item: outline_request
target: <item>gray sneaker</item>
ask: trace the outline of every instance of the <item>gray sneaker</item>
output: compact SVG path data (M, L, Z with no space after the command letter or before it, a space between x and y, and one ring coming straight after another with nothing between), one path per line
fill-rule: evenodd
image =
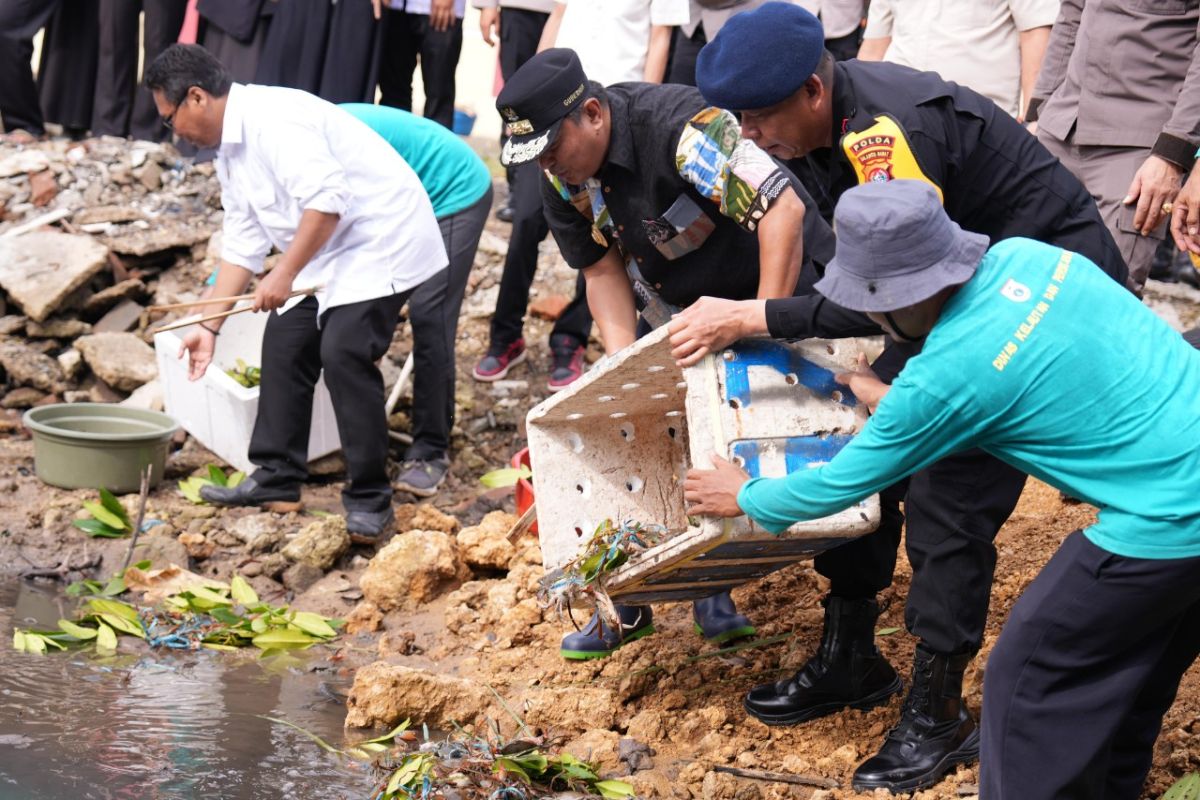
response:
M449 461L446 457L432 460L414 460L404 461L401 465L399 477L394 485L396 489L407 492L420 497L428 497L433 496L444 481L448 472Z

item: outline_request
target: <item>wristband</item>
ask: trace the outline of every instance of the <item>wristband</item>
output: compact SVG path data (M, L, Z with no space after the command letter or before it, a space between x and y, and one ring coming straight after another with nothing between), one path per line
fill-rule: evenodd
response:
M216 330L203 323L198 323L198 326L209 332L215 336L220 336L219 330Z

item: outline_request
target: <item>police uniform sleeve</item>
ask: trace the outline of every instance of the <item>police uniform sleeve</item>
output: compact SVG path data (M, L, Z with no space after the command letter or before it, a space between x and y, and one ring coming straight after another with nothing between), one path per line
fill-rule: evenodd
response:
M1172 163L1186 171L1190 169L1195 161L1194 154L1200 139L1200 26L1192 43L1192 57L1184 82L1176 98L1172 114L1153 146L1152 153Z
M739 123L731 112L708 106L686 122L676 147L676 168L679 175L695 187L699 193L718 205L722 213L750 232L754 232L759 222L779 196L790 186L791 178L767 153L741 135Z
M542 173L542 195L543 207L549 227L562 254L569 266L580 269L594 265L608 252L609 245L602 235L593 226L589 214L576 207L572 202L567 188L560 182L549 178Z
M1060 7L1059 14L1055 21L1026 115L1026 122L1037 121L1041 105L1054 93L1065 78L1070 57L1073 51L1082 15L1084 0L1063 0Z

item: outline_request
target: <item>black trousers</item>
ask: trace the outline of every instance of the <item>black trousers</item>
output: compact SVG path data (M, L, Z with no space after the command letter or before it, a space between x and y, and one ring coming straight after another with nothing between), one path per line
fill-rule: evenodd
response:
M530 162L519 166L514 170L510 201L513 212L512 230L498 293L496 307L490 326L490 342L493 347L505 346L522 337L523 324L531 287L537 270L538 246L550 231L542 207L540 182L544 179L537 162ZM586 345L592 325L592 318L587 303L584 278L581 271L577 277L575 297L555 323L551 336L552 344L562 341L563 346ZM559 337L569 337L570 341L564 341Z
M449 260L448 268L431 277L415 289L409 303L409 318L413 334L414 379L412 417L413 442L406 452L406 460L431 460L444 457L449 447L450 434L454 420L456 375L455 344L459 314L480 238L492 205L493 193L490 187L485 195L468 208L438 221Z
M675 27L672 34L671 54L665 82L669 83L696 86L696 78L695 74L696 62L699 52L708 41L702 23L697 25L691 37L687 36L680 27Z
M500 8L499 59L502 78L506 81L531 57L536 53L538 44L546 22L549 18L549 14L518 8ZM510 188L510 194L515 169L509 166L506 170L506 180ZM502 146L504 137L502 127L500 140Z
M136 139L159 141L169 138L169 131L162 125L150 91L139 84L138 65L140 51L147 65L178 38L187 6L186 0L99 0L100 42L92 125L94 135L131 136ZM139 51L139 14L145 12L142 31L143 49Z
M99 20L97 6L94 0L66 0L58 8L46 28L42 45L37 84L41 107L46 121L62 125L68 132L83 133L90 129L93 110L94 85L99 47Z
M283 0L278 5L267 33L258 65L254 83L300 89L315 94L320 91L333 8L328 0Z
M0 117L5 131L24 130L35 135L44 134L44 122L37 89L32 73L33 39L37 32L46 26L60 4L60 0L3 0L0 4L0 91Z
M994 538L1017 504L1026 480L1025 474L977 448L947 457L881 493L881 523L877 531L815 557L814 569L831 580L831 594L852 598L871 597L891 585L902 526L906 551L913 571L904 618L910 632L936 653L951 654L977 651L982 645L996 560ZM891 343L872 367L889 384L919 348ZM903 499L907 520L898 508Z
M985 800L1135 800L1140 796L1164 714L1173 702L1181 677L1200 652L1200 557L1163 560L1128 558L1109 553L1078 532L1072 533L1014 606L987 664L982 719L980 796Z
M334 4L330 21L328 38L325 44L325 54L318 95L331 103L359 102L374 103L383 46L383 24L375 19L370 2L357 3L344 1Z
M252 476L262 486L298 488L307 476L307 456L315 385L323 369L333 406L349 479L342 498L346 510L380 511L390 504L392 491L387 470L388 439L383 380L376 363L389 348L401 309L412 290L381 298L330 308L317 320L318 302L310 296L282 315L272 312L267 323L262 350L262 373L258 412L249 450L249 459L259 467Z
M462 19L456 19L445 32L432 29L428 14L411 14L401 10L388 9L386 13L383 51L379 77L382 104L411 111L413 104L412 80L419 59L421 66L425 96L424 116L452 129L455 97L455 73L462 47Z

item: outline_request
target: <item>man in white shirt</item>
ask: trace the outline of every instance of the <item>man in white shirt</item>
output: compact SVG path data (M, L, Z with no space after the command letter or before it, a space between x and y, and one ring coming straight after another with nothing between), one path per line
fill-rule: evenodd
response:
M273 246L283 253L274 268L257 283L253 304L256 311L271 311L263 341L259 409L248 455L259 468L236 488L206 487L205 500L226 506L298 500L307 471L307 450L314 386L322 370L331 395L349 478L342 496L351 537L374 542L393 520L387 465L387 425L382 378L376 363L388 350L401 308L415 287L446 268L447 258L430 201L415 173L385 140L345 112L308 93L287 88L234 84L220 63L199 45L172 45L148 67L145 79L165 124L197 147L219 148L216 163L225 211L221 261L209 313L227 307L218 300L243 293ZM220 319L195 325L185 337L182 350L190 355L190 378L200 379L211 362ZM294 289L317 288L313 296L289 297Z
M1023 121L1061 0L974 0L967 2L940 0L871 0L864 40L858 56L861 60L884 60L919 70L938 72L941 77L972 89L992 99L1006 112Z
M665 75L669 53L672 27L686 24L689 19L688 0L563 0L558 0L543 33L538 52L555 47L575 50L589 78L606 86L619 82L638 81L661 83Z
M465 0L371 0L377 6L381 3L387 6L383 46L379 74L381 104L412 111L412 80L419 59L421 67L425 100L423 115L452 129L456 88L455 73L462 47L462 21L465 11Z

